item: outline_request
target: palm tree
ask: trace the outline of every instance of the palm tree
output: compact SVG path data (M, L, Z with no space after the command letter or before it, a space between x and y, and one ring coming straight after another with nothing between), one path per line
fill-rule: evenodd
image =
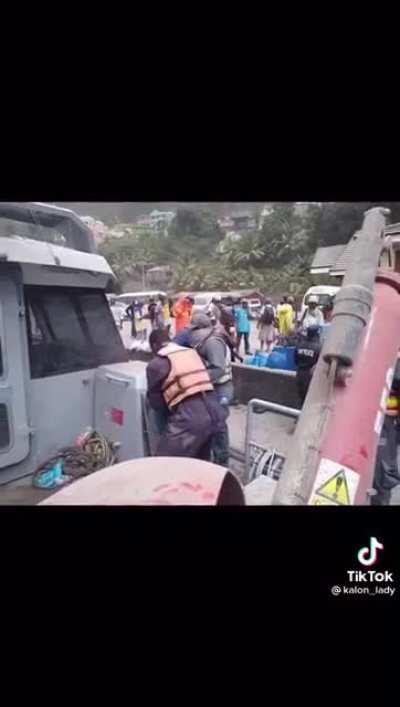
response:
M258 262L265 257L265 251L258 247L254 246L249 250L243 252L241 249L234 255L234 261L235 265L242 265L249 264L254 262Z

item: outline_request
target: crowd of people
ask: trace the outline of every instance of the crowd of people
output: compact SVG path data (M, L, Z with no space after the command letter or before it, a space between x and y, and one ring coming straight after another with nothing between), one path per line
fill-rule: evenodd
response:
M150 326L149 346L154 356L147 367L148 402L157 418L157 427L161 435L156 455L196 457L227 467L229 460L229 432L227 423L230 405L235 404L232 367L232 362L244 360L240 352L243 343L245 355L250 353L250 337L251 325L248 302L244 300L214 298L206 311L193 311L194 299L189 295L181 295L174 304L161 294L158 298L150 300L146 309L142 303L134 302L125 310L131 321L132 336L138 336L140 322L147 322ZM260 346L271 352L275 344L292 335L302 333L296 352L299 395L303 403L320 350L319 335L323 314L311 297L302 319L298 323L293 298L285 296L275 308L270 299L266 299L257 323Z
M172 317L178 317L171 299L169 299L163 295L159 295L157 299L150 297L148 303L138 300L133 300L129 306L125 309L125 316L129 319L131 326L131 336L136 339L143 340L147 340L149 330L152 331L156 329L171 329ZM193 302L193 297L190 301Z
M157 455L195 457L206 460L211 460L220 465L227 466L229 461L229 432L227 422L230 406L234 401L232 362L236 359L242 361L237 349L240 344L241 336L245 335L245 346L247 350L250 325L246 302L224 304L215 298L206 312L193 312L193 297L186 295L179 298L169 311L174 321L174 334L163 320L155 319L149 341L154 357L147 367L148 403L158 414L158 428L162 430Z
M229 434L227 422L230 405L235 403L232 368L232 361L244 362L243 355L251 355L250 346L251 321L248 300L214 297L208 308L202 311L193 310L194 298L188 294L182 294L175 302L161 294L146 301L135 300L126 308L125 315L130 321L132 339L147 342L154 356L147 368L148 390L148 401L157 419L157 426L161 433L157 455L199 457L227 467L229 459ZM318 300L311 296L302 317L298 322L294 299L285 295L275 307L269 297L265 300L256 324L260 350L270 353L277 344L287 343L297 337L295 357L297 368L297 381L300 400L304 401L321 348L320 337L321 328L329 315L329 306L324 315L318 305Z
M155 417L160 439L156 452L157 456L187 456L214 462L222 466L229 465L229 432L227 423L230 405L235 404L232 365L235 360L244 361L239 351L243 342L244 354L250 354L250 337L251 325L247 301L214 298L206 312L193 312L194 298L183 294L175 303L161 295L147 303L135 301L125 310L130 320L132 337L140 337L150 325L149 343L153 356L147 367L148 402ZM311 295L301 316L297 315L294 299L285 295L275 307L270 298L266 298L256 324L260 348L270 353L277 344L295 343L296 378L299 398L303 406L322 347L323 331L332 319L333 299L321 308L316 296ZM385 442L378 450L374 483L375 495L371 503L378 505L390 503L391 490L400 480L395 454L399 427L400 391L400 359L393 380L382 436Z

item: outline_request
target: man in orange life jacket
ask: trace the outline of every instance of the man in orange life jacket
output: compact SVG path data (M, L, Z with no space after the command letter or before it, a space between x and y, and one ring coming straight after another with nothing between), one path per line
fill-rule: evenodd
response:
M179 345L170 341L167 330L154 330L150 336L149 343L155 356L147 366L148 402L153 409L161 413L168 413L167 424L157 449L157 456L182 456L199 458L207 461L211 459L211 441L216 432L224 429L225 412L219 403L207 370L197 351Z

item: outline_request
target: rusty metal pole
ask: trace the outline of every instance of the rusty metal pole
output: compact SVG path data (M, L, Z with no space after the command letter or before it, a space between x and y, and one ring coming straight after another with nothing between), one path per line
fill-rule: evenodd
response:
M341 289L336 297L331 327L314 374L285 464L272 501L273 505L307 505L318 466L320 445L332 405L333 391L340 375L352 365L365 327L369 319L373 295L373 289L384 238L385 217L390 211L379 207L366 211L362 228L358 235L353 260L345 275Z

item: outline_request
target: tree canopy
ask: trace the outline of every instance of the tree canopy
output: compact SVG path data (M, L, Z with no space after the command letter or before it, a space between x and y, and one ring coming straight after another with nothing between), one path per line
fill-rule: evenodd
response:
M173 273L170 285L171 289L201 290L232 289L255 287L272 293L284 290L296 293L311 284L309 267L317 247L346 243L355 231L361 227L365 210L377 204L370 202L357 203L337 203L311 204L300 210L295 203L274 203L258 228L250 232L243 232L233 239L226 237L220 228L215 214L205 209L178 208L167 234L150 232L105 240L100 249L111 265L122 285L135 274L139 277L143 270L162 265L169 265ZM391 222L400 222L400 202L380 204L391 209Z

